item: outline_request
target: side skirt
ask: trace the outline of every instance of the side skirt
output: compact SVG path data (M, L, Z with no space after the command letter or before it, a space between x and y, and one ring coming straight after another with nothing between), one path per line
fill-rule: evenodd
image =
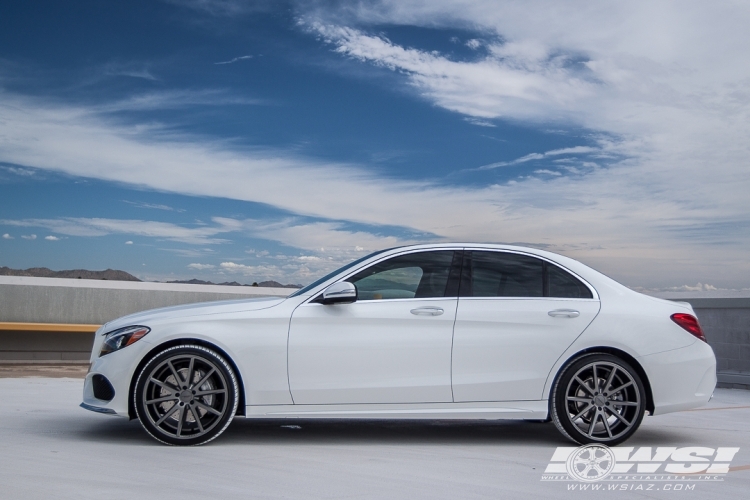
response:
M254 405L246 406L246 418L318 418L367 419L435 419L458 420L538 419L543 420L548 417L548 400L532 401L485 402L473 403L433 403L411 404L365 404L331 405Z

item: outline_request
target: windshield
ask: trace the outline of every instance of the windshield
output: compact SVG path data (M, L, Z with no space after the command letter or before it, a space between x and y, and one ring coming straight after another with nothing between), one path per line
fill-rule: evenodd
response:
M392 249L379 250L354 261L332 272L290 295L289 297L293 297L306 294L311 290L340 273L359 264L372 257Z

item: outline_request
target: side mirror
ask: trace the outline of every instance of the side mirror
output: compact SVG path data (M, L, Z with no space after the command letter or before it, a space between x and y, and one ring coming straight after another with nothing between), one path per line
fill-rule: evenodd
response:
M321 302L324 304L347 303L351 303L356 301L358 297L357 289L355 285L349 282L339 282L331 285L324 290Z

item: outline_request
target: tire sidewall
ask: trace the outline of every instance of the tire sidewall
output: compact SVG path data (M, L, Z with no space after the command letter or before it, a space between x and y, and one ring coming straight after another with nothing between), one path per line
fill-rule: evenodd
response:
M645 409L647 401L645 387L641 378L638 373L629 363L614 355L602 353L595 353L581 356L567 364L556 381L552 391L552 400L550 406L552 420L563 435L569 439L582 445L591 444L599 444L609 446L614 446L623 442L630 438L639 427L645 414ZM626 370L635 382L641 403L638 414L631 428L624 434L615 438L607 440L593 439L581 433L577 427L571 422L567 412L566 403L566 393L569 382L579 369L586 365L598 361L607 362L615 364L622 370Z
M181 446L192 446L206 444L220 435L228 427L237 410L239 399L239 391L237 379L233 369L224 357L212 350L202 346L190 344L185 344L167 348L153 356L138 373L137 381L132 395L136 415L144 428L153 438L165 444ZM187 354L203 357L215 364L227 383L227 393L228 405L226 410L215 427L205 434L194 438L179 439L165 434L151 422L147 416L142 396L147 382L148 375L155 366L172 357Z

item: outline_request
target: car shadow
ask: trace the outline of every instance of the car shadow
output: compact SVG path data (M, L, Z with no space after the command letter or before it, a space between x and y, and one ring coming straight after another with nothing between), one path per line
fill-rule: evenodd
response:
M260 444L285 443L298 445L311 444L317 445L350 443L363 445L390 444L419 445L427 444L494 445L529 445L548 446L552 444L563 445L566 441L552 424L520 421L448 421L404 420L315 420L260 420L236 419L222 437L222 441L237 444Z
M543 447L576 445L563 437L552 423L513 420L491 421L377 420L311 419L286 419L260 420L237 417L222 435L210 444L223 446L240 445L333 445L346 444L369 445L391 444L414 445L433 445L520 446ZM56 438L124 445L143 445L158 444L145 431L137 420L129 421L123 418L98 416L99 418L76 419L67 425L58 418L51 425L66 428L66 432L52 433ZM650 446L681 445L692 440L690 435L675 429L641 427L623 446ZM40 431L49 436L50 432Z
M385 443L410 445L433 444L446 444L502 445L562 446L568 443L551 423L516 421L469 421L371 420L318 419L304 420L293 419L267 420L247 419L237 416L220 438L210 444L231 445L275 444L284 445L318 445L347 443L364 445ZM47 417L39 420L50 420L26 431L34 435L37 428L40 434L59 439L127 445L157 444L135 419L130 421L123 418L91 415L93 418L75 419L65 422L66 417L60 416L54 419ZM48 432L50 427L66 430L62 432Z

